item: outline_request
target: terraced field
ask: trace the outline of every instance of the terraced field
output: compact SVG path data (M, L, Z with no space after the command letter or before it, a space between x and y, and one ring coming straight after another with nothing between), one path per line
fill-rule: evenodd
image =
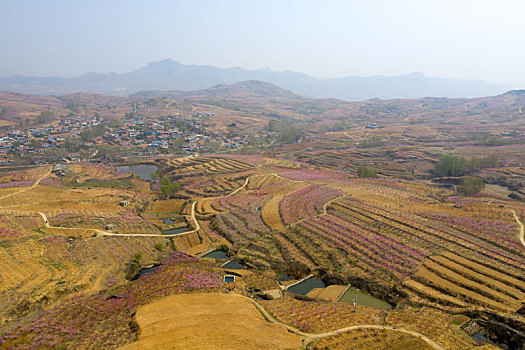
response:
M191 157L187 158L181 158L169 159L164 165L166 168L166 175L172 178L177 179L187 176L198 176L214 174L229 173L237 172L251 168L249 164L233 159L227 158L201 157Z
M11 312L16 313L19 306L29 302L36 302L40 300L54 300L61 296L75 291L94 292L124 282L126 274L124 267L125 263L131 262L135 253L141 253L143 263L150 264L158 260L159 252L155 247L155 243L166 247L167 240L163 238L127 238L104 237L89 239L77 239L69 240L63 236L49 236L44 238L28 238L0 246L0 277L1 309L0 318L4 318Z
M50 174L50 167L29 170L23 174L14 173L2 178L12 180L19 177L30 179L31 186L20 186L20 181L8 181L14 190L7 196L0 197L0 294L0 319L4 320L25 311L26 305L33 303L49 303L75 292L94 292L125 282L127 265L133 260L135 254L140 253L142 263L149 264L158 261L163 252L171 250L168 239L161 237L130 237L98 236L94 229L101 231L109 228L117 233L136 234L161 234L157 226L138 215L134 210L143 207L150 197L149 193L140 193L127 190L98 187L88 188L73 188L66 185L68 179L60 180ZM86 164L71 164L71 172L66 177L81 177L86 179L113 173L114 167ZM120 204L125 200L129 205L125 208Z
M517 238L518 226L508 208L490 198L469 199L452 196L446 191L411 182L386 179L370 180L344 179L308 170L298 170L288 179L273 173L255 176L243 194L215 201L212 207L223 212L212 220L219 228L217 232L226 237L241 256L249 261L251 256L263 266L286 266L281 263L293 260L312 270L321 269L340 276L358 276L381 286L376 292L378 296L386 297L394 287L406 293L413 302L455 312L462 310L491 310L518 320L524 318L516 313L525 300L525 255ZM246 223L256 223L260 229L249 229Z
M430 343L414 339L411 332L425 335L451 349L471 348L473 343L454 328L441 327L435 330L424 320L440 319L439 325L451 324L451 314L495 315L513 325L525 324L525 317L518 312L525 304L525 253L518 238L519 228L513 213L522 218L525 207L517 202L489 196L463 197L444 189L410 181L389 178L359 179L340 172L313 169L296 162L257 160L243 162L241 158L210 157L168 158L162 167L171 178L181 182L184 188L177 199L154 200L156 195L145 181L132 190L97 187L74 187L39 169L29 186L14 186L17 190L0 199L0 303L2 321L25 312L24 305L39 300L46 305L74 292L92 293L126 284L125 278L138 252L142 266L158 262L175 247L194 254L221 248L250 268L301 278L311 273L343 287L350 283L394 304L419 306L423 309L406 311L402 306L386 314L378 310L363 309L356 314L351 305L323 302L304 304L288 299L263 303L276 319L306 332L325 332L361 324L374 325L373 329L353 329L343 334L325 334L322 341L312 335L313 347L344 348L352 344L368 347L377 342L396 349L406 346L424 349ZM244 284L246 290L279 289L273 280L258 274L246 274ZM191 234L174 237L162 237L162 230L178 225L190 225ZM94 177L89 165L80 165L78 177ZM409 333L377 328L382 324L403 326ZM99 168L111 175L110 168Z
M233 295L216 294L207 294L179 295L169 297L139 309L137 313L137 320L142 331L137 342L124 347L123 350L151 348L167 348L178 349L199 348L218 349L222 348L235 349L285 349L298 348L302 345L300 337L289 332L282 326L267 322L250 300ZM202 329L206 329L206 332L194 332L196 325ZM157 326L160 322L163 326L161 328Z

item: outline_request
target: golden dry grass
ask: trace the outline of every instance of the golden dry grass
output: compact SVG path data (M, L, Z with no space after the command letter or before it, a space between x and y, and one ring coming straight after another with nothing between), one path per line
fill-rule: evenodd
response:
M138 309L136 318L140 328L138 341L119 348L123 350L146 349L267 349L297 349L301 347L301 337L288 332L283 326L267 322L250 300L236 295L230 295L214 293L210 294L186 294L170 296Z
M282 229L284 227L279 211L279 206L282 199L284 198L285 194L279 194L272 197L264 206L261 211L262 217L264 221L271 229L278 230Z
M160 200L154 202L153 207L147 212L154 213L160 213L179 212L181 211L186 202L185 200Z
M318 296L321 299L330 301L334 301L346 290L347 286L345 285L331 285L327 287L323 289L322 289Z

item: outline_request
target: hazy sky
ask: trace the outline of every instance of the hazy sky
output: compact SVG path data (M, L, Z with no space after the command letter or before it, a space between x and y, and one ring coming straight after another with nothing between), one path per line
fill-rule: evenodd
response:
M343 0L339 1L321 0L268 0L252 1L190 0L184 1L136 0L0 0L0 74L17 73L43 76L48 75L73 76L89 72L128 72L153 61L170 58L185 64L207 64L223 67L239 66L250 69L264 68L300 71L319 77L338 77L352 75L397 75L418 71L430 76L479 79L497 83L510 83L515 87L525 87L525 0L413 0Z

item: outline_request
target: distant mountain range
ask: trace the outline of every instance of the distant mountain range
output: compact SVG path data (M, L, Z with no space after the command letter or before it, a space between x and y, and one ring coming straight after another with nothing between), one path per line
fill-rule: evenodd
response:
M394 77L382 76L362 77L356 76L328 79L315 78L306 74L287 70L280 72L267 69L249 70L237 67L225 69L211 66L197 65L185 65L170 59L150 63L144 67L128 73L90 73L74 78L52 77L40 77L16 75L0 79L0 90L45 95L61 95L81 91L91 93L124 96L147 90L180 90L187 91L204 89L221 84L231 84L244 81L253 80L268 82L302 96L322 98L336 98L349 101L356 101L374 98L386 99L403 98L416 98L429 96L446 97L476 97L497 95L510 89L506 86L490 84L482 81L450 79L427 77L420 73L413 73Z

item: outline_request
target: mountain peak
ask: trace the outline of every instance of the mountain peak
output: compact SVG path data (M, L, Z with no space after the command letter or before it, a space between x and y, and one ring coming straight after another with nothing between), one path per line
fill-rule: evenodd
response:
M181 65L180 63L170 58L166 58L164 59L159 61L155 61L148 63L148 66L155 65Z
M506 95L523 96L525 96L525 90L523 89L520 89L516 90L511 90L503 94Z

